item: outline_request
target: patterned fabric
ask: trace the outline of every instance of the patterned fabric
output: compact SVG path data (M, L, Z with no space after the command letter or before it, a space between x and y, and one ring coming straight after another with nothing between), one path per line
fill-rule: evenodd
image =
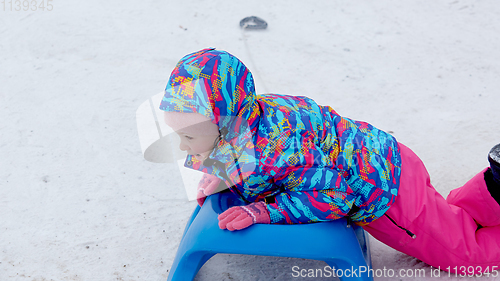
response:
M159 109L167 111L196 112L208 117L219 126L222 137L208 159L202 163L192 156L187 157L185 166L223 178L231 190L248 203L261 201L266 197L273 197L275 202L267 204L272 223L307 223L332 220L346 216L355 204L360 209L350 217L361 226L382 216L394 202L398 191L401 166L398 143L395 138L365 122L356 121L340 116L329 106L319 106L310 98L272 94L256 95L251 73L237 58L223 51L205 49L183 57L172 73Z

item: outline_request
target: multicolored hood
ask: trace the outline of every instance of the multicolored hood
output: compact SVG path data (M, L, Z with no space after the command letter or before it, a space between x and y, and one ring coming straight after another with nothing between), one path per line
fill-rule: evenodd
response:
M248 120L254 109L255 94L254 81L252 75L246 66L234 56L226 52L208 48L187 55L178 62L171 75L166 88L164 97L160 105L161 110L171 112L199 113L209 118L223 131L234 134L240 132L242 128L248 127L243 120Z
M169 112L198 113L208 117L214 124L218 125L221 136L214 150L206 161L201 162L192 155L188 155L185 162L186 167L224 178L228 184L236 182L242 182L244 177L255 170L256 164L254 145L255 128L258 123L258 107L255 101L256 97L253 78L251 73L241 61L227 52L208 48L187 55L180 60L174 69L167 84L164 97L160 105L161 110ZM233 165L238 158L238 167L228 167L229 163Z

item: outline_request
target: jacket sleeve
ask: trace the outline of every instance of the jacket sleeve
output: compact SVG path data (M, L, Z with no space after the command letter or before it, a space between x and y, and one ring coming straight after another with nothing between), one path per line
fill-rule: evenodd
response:
M324 152L314 141L314 137L310 133L303 136L287 136L287 141L282 144L273 144L275 152L268 151L268 155L274 160L271 161L274 183L285 190L275 197L275 203L269 203L267 207L270 214L271 223L278 224L289 224L308 223L333 220L341 218L347 215L355 200L355 196L345 180L344 171L334 168L328 152ZM297 141L289 141L295 139Z
M320 168L312 169L301 168L287 174L287 178L275 183L286 186L292 182L298 175L302 179L299 185L294 188L286 190L275 197L275 203L271 203L267 205L271 219L271 223L280 224L289 224L308 223L333 220L341 218L347 215L355 201L355 197L343 178L335 169Z

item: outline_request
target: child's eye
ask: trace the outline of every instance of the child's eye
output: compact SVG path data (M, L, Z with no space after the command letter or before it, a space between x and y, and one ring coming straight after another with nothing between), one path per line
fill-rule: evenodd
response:
M191 140L193 139L193 137L187 136L185 136L186 139Z

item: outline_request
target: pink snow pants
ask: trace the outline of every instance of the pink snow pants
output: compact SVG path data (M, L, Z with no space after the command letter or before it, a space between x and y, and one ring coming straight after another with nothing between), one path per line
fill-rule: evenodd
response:
M500 271L500 206L489 193L484 178L484 170L471 179L463 186L452 191L446 200L432 187L428 173L421 160L407 147L400 143L400 148L402 160L402 171L399 191L395 202L386 213L391 218L400 226L407 229L416 235L415 240L403 230L399 228L385 215L369 224L362 227L378 240L399 251L415 257L436 268L460 274L479 274L495 270Z

